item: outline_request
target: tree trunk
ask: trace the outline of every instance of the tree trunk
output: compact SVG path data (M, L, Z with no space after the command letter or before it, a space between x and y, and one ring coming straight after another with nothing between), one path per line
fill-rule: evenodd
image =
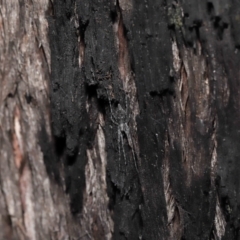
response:
M240 144L240 67L240 3L236 0L180 1L128 0L67 0L63 1L51 0L1 0L0 5L0 95L0 158L0 239L138 239L195 240L240 239L239 207L240 201L238 197L240 168L238 164Z

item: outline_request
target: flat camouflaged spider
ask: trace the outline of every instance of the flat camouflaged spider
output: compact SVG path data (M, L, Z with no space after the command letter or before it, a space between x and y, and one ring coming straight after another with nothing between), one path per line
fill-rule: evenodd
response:
M126 156L124 148L124 133L132 152L132 155L136 169L138 172L135 155L134 146L130 132L129 125L130 118L129 109L127 98L127 96L125 96L125 111L122 107L120 103L118 103L117 108L114 115L113 111L108 92L107 91L108 97L108 99L110 107L111 116L111 121L117 126L118 142L119 165L119 169L120 169L120 165L121 149L122 148L124 160L125 160L125 166L127 163Z

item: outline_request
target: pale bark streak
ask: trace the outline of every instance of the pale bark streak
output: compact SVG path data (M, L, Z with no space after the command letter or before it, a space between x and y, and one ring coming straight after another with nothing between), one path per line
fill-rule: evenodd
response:
M57 186L55 182L50 182L44 163L44 155L41 150L39 133L44 127L51 145L51 139L49 101L48 87L50 72L50 50L48 40L48 25L46 17L49 1L45 0L39 1L28 1L2 0L0 8L0 86L1 90L0 103L0 150L1 160L0 165L1 187L1 201L0 206L1 216L0 225L3 230L0 234L0 239L62 239L68 236L75 236L80 235L76 227L79 224L73 223L69 208L68 201L62 189ZM71 226L65 222L71 220ZM67 219L62 222L62 218Z

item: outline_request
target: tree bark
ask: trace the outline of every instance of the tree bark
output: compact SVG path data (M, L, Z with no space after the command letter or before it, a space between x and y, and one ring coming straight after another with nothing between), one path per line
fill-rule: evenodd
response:
M62 163L57 160L53 145L53 137L50 126L49 90L50 70L51 65L48 35L48 25L47 18L49 1L30 1L2 0L0 4L0 56L1 60L0 73L1 94L0 103L0 189L0 211L1 215L0 222L0 239L64 239L68 236L79 236L78 228L79 224L73 217L69 209L69 201L63 190L63 183L61 172L64 168Z
M0 239L139 239L198 240L239 239L239 168L238 163L240 143L239 105L240 53L240 3L236 0L177 1L103 0L27 1L1 0L0 5L0 82L1 86L0 105L0 228Z

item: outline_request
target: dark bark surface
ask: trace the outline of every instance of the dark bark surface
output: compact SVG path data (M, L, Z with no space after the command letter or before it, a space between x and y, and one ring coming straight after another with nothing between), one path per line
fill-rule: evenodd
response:
M238 239L238 180L239 118L238 114L239 54L239 4L235 1L172 1L81 1L72 2L55 3L52 25L57 35L49 33L53 59L52 92L53 116L56 136L66 138L66 156L75 155L75 163L71 162L69 180L74 183L69 190L74 209L81 211L79 203L83 195L75 192L76 185L82 186L83 179L74 180L75 174L84 173L84 167L88 157L84 154L88 148L92 150L99 120L97 114L103 115L105 124L103 128L106 140L108 193L114 225L113 239ZM57 92L54 87L57 82L59 87ZM75 169L83 167L73 173L71 167Z
M0 135L1 153L0 209L1 213L0 227L8 230L0 232L0 239L144 239L195 240L239 239L239 183L240 168L238 164L240 144L240 90L240 3L236 0L207 1L187 0L172 1L108 0L57 0L24 3L20 1L12 5L10 1L3 1L0 14L1 47L1 89ZM10 12L11 6L17 14L12 16Z

